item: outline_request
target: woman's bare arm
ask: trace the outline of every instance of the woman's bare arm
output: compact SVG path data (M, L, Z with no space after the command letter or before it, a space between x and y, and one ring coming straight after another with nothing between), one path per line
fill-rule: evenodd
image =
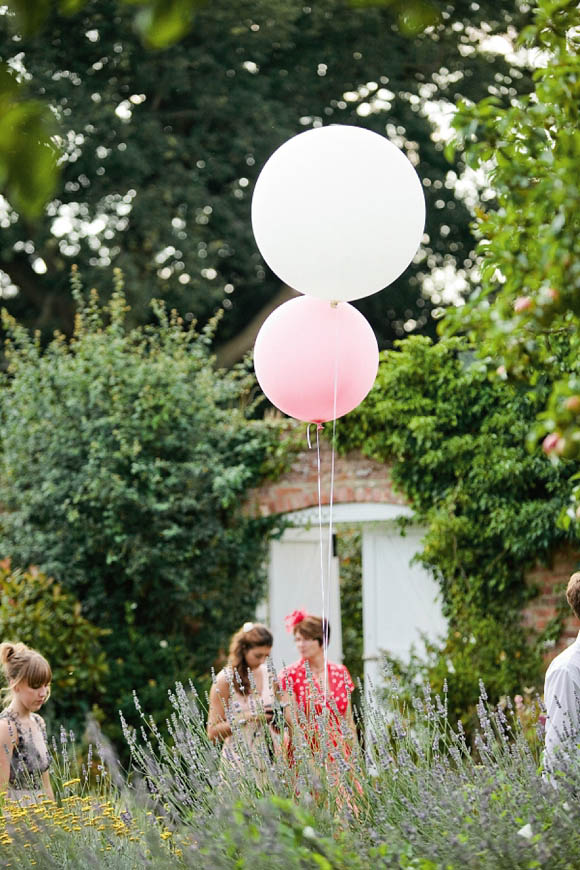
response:
M207 727L207 732L210 739L214 741L222 740L231 735L231 727L228 721L225 707L230 695L230 688L226 676L221 674L211 687L209 698L209 707Z
M10 765L13 752L16 742L14 730L6 718L0 721L0 792L5 790L8 786L10 778Z

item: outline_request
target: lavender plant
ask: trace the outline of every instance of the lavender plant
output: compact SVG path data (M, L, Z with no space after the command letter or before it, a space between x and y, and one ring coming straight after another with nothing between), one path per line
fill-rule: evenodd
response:
M297 710L292 717L292 751L289 755L284 725L278 740L250 745L233 721L236 764L225 763L220 746L209 741L205 728L205 705L192 687L178 684L169 694L173 714L162 726L146 714L135 697L140 726L133 728L122 722L135 765L126 779L106 746L99 746L80 762L70 733L64 732L54 747L53 779L58 800L20 809L6 801L0 806L1 865L16 868L70 868L99 866L119 870L147 867L273 870L364 870L369 867L431 870L531 870L535 868L575 870L580 852L580 760L571 756L564 770L547 777L541 763L542 724L537 721L537 737L530 741L530 710L522 724L521 713L507 698L501 706L490 707L482 685L478 702L479 730L471 743L460 726L450 727L446 693L439 697L423 685L410 704L395 677L385 674L386 693L368 691L359 714L363 747L333 743L328 713L309 717Z

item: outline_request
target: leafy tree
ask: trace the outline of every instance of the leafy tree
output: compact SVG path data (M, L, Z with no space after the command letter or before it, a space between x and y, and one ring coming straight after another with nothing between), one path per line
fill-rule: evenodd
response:
M14 208L28 219L37 217L57 189L59 178L58 160L59 154L54 141L57 131L53 116L47 103L30 97L27 87L16 80L5 57L0 63L0 187ZM143 0L134 19L134 24L145 44L155 48L164 47L183 36L190 26L199 0ZM72 15L83 7L85 0L33 0L11 0L3 12L4 24L18 39L38 34L53 10L65 15ZM117 0L126 5L136 6L134 0Z
M100 308L95 293L83 304L77 277L74 284L78 308L75 332L70 342L58 334L43 352L39 341L6 315L8 369L1 383L2 442L0 455L1 547L18 565L36 564L82 602L87 619L112 632L102 640L110 670L103 706L111 721L117 721L117 709L132 710L131 691L138 686L143 702L161 712L166 702L168 685L177 679L207 675L235 628L252 615L264 591L264 559L275 520L248 517L241 510L245 492L284 461L278 423L251 420L253 380L240 368L227 374L215 371L208 351L211 329L198 334L157 304L158 325L134 330L126 326L127 306L118 278L109 306Z
M428 107L463 96L474 100L499 87L514 93L529 86L523 71L513 68L509 85L496 82L511 70L508 63L479 49L483 35L504 29L521 15L512 3L472 6L459 0L445 9L439 20L412 41L400 31L388 6L354 8L342 0L323 0L309 7L296 0L221 0L198 8L192 32L169 50L147 52L131 27L132 10L113 0L90 0L73 18L51 14L43 32L16 40L7 30L0 45L3 58L18 57L28 76L28 94L54 106L62 156L62 185L43 219L33 228L7 209L0 263L18 293L8 304L17 318L46 330L72 327L67 281L70 264L77 261L89 284L101 285L102 270L117 264L126 273L134 319L149 319L149 298L161 295L173 306L203 321L223 302L227 310L219 335L225 345L288 292L262 263L251 234L249 206L254 179L270 153L285 139L313 125L336 122L363 125L386 134L407 151L424 180L428 207L427 242L413 267L385 293L359 303L385 345L409 328L434 329L430 313L446 294L440 285L433 300L423 298L421 286L437 266L471 270L473 241L468 227L469 213L454 187L457 171L446 162ZM252 327L242 341L227 347L229 361L251 344Z
M542 636L528 638L520 623L520 609L534 591L525 584L525 571L539 558L546 558L567 536L554 522L569 496L574 465L567 461L555 467L542 452L528 453L524 438L551 389L548 379L533 389L488 378L486 363L478 360L474 348L465 339L447 338L434 345L426 338L417 336L399 343L398 350L384 353L376 384L366 401L338 426L338 443L343 448L358 448L378 460L392 462L392 480L409 500L418 519L428 528L419 559L439 582L445 612L449 620L449 635L441 655L430 657L429 676L440 691L445 678L449 679L452 710L465 712L473 702L480 677L497 699L500 694L521 692L539 673L544 642L557 636L561 621L557 619Z
M196 9L202 4L204 0L117 0L118 5L138 9L133 15L133 25L145 43L151 47L158 48L164 47L180 39L190 28L193 22ZM35 0L34 4L26 0L11 0L6 6L14 18L13 28L16 32L26 35L38 34L46 24L48 19L54 12L67 16L73 15L87 5L87 0Z
M519 47L541 53L540 63L534 74L535 86L532 94L507 103L491 97L475 105L462 104L455 121L458 146L473 169L487 167L495 201L478 206L475 223L481 260L481 287L463 310L449 313L443 324L445 333L467 331L498 378L507 378L527 384L543 398L538 405L538 425L530 426L530 449L535 449L538 437L552 460L575 459L577 470L580 457L580 187L578 182L580 73L577 3L557 0L540 0L533 24L521 31ZM580 486L576 486L563 516L564 525L580 521Z
M86 714L90 711L99 716L99 709L94 705L104 694L108 667L102 645L103 639L109 634L109 630L96 627L83 616L81 604L59 584L33 567L23 571L13 569L8 558L0 561L0 635L3 639L23 642L37 649L47 658L53 671L52 696L46 714L51 721L64 722L83 728Z

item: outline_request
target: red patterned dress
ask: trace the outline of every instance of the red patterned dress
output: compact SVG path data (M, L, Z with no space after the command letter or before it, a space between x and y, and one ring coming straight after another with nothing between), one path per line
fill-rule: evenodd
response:
M281 691L293 694L295 702L304 714L308 731L307 737L314 750L318 743L314 737L318 730L318 722L325 705L328 710L328 729L329 745L342 746L345 754L349 754L345 738L352 738L350 724L345 718L349 710L350 696L355 688L348 669L343 665L329 662L327 666L327 693L325 699L323 688L313 674L307 675L305 659L302 659L283 669L278 675L278 684ZM290 757L292 757L292 746L288 747Z

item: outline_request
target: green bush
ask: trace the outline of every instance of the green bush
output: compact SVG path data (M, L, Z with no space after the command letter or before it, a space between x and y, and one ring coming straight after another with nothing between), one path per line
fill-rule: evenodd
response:
M52 578L32 567L25 571L12 569L8 558L0 562L0 637L5 640L21 641L38 650L49 662L53 671L52 695L43 715L53 722L65 721L79 730L83 726L87 712L100 713L93 708L101 699L105 691L105 684L109 671L102 645L110 632L93 624L83 616L81 604Z
M544 642L557 636L559 619L542 635L527 634L520 625L520 610L534 592L525 582L526 570L538 559L549 559L552 552L572 534L557 527L558 516L569 498L575 464L564 461L555 467L541 451L527 452L526 437L551 388L546 378L539 380L533 390L488 378L486 363L477 360L467 339L444 339L435 345L423 337L412 337L399 343L397 350L384 353L376 383L367 400L343 421L337 432L341 449L357 448L376 459L391 463L392 480L412 505L417 519L428 527L418 559L439 580L444 610L449 622L449 633L437 662L434 645L424 674L440 692L447 677L455 713L468 716L480 677L496 702L501 695L522 693L523 687L539 683Z
M361 700L356 680L364 678L363 646L362 573L361 527L338 528L336 539L340 570L340 599L342 638L343 661L353 678L356 687L351 700L354 707L358 707Z
M242 366L229 373L215 370L209 349L215 322L200 333L156 304L157 325L130 330L126 324L127 307L119 276L109 305L101 308L94 291L88 303L83 302L78 276L72 282L78 309L75 332L70 341L58 334L45 349L5 313L7 370L1 377L0 503L2 507L0 546L18 564L36 564L80 600L88 619L111 632L102 642L111 668L102 704L109 718L109 735L117 734L118 710L131 705L131 692L136 686L147 685L151 710L166 711L167 689L176 679L207 675L234 630L252 614L264 591L264 559L276 519L246 516L242 507L247 491L283 463L285 449L279 423L252 419L254 380Z

